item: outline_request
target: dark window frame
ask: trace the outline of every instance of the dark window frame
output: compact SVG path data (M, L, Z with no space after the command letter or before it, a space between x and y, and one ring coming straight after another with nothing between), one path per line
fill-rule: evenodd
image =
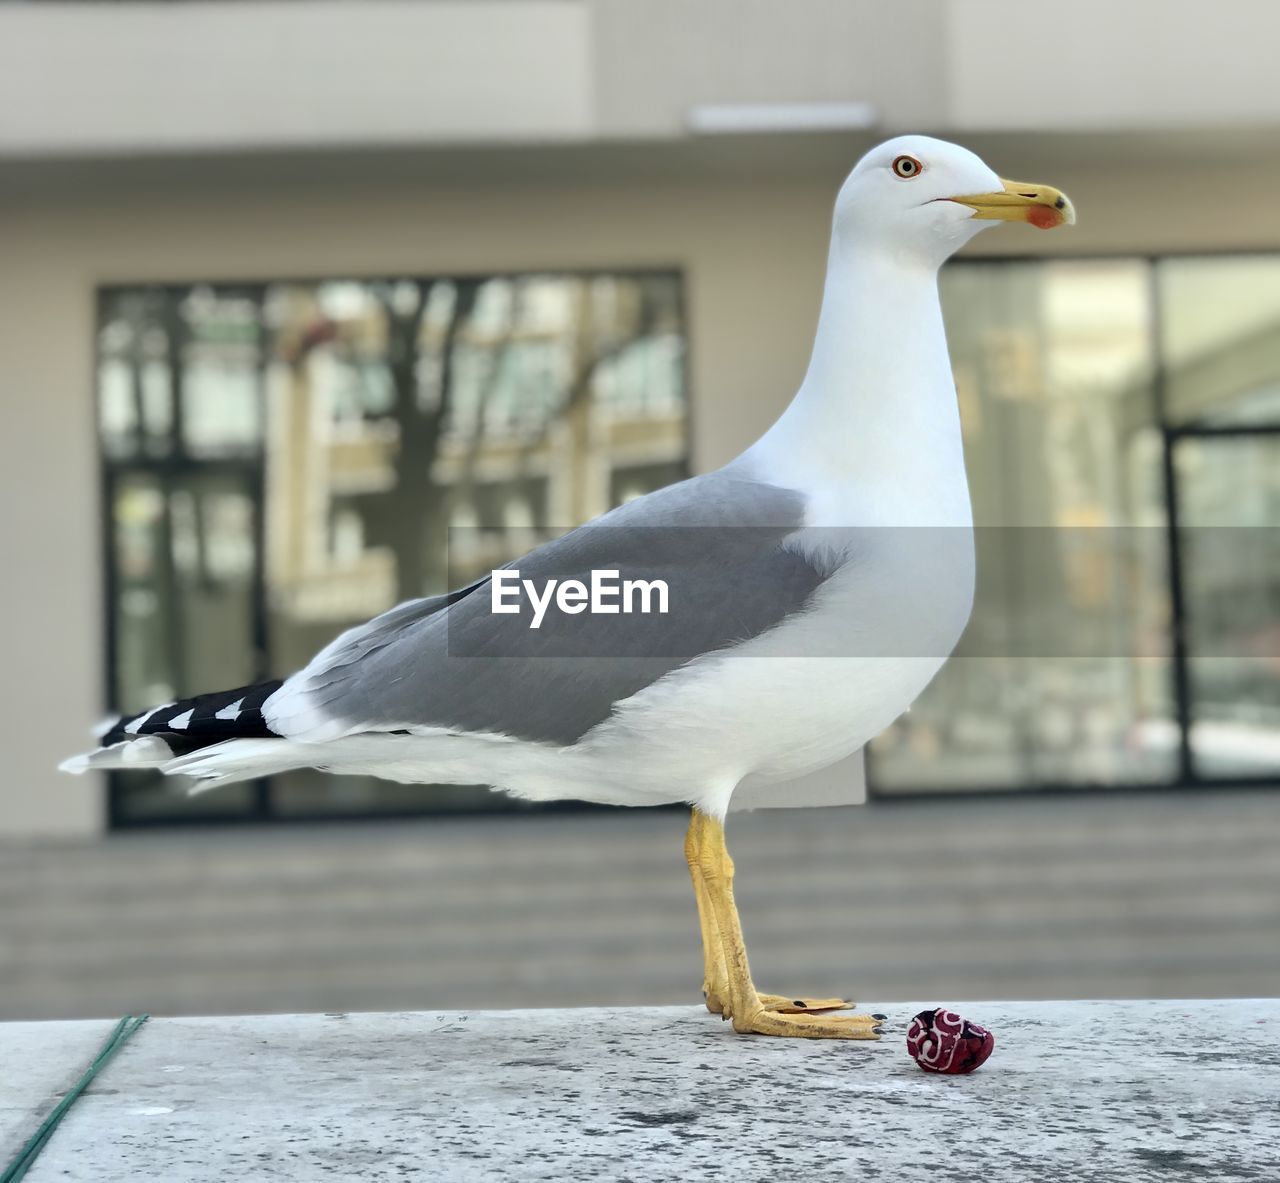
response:
M1174 720L1178 729L1178 756L1173 778L1159 781L1038 783L1011 789L1003 786L880 790L875 786L874 753L866 750L867 799L887 804L934 800L988 799L995 796L1069 796L1098 793L1125 795L1229 789L1274 790L1278 784L1275 774L1204 775L1196 767L1190 747L1191 695L1183 555L1179 537L1179 500L1174 455L1178 441L1191 438L1234 438L1280 436L1280 421L1224 425L1170 422L1167 403L1167 368L1162 352L1163 305L1158 280L1159 263L1169 260L1249 258L1280 255L1280 251L1242 248L1161 252L1092 252L1081 254L1009 254L962 256L952 266L984 267L1061 262L1133 261L1146 267L1151 312L1148 346L1152 360L1153 424L1160 433L1165 542L1168 549ZM122 818L115 784L108 787L108 824L113 830L196 825L228 825L402 820L442 814L441 810L324 812L281 815L271 809L268 783L257 783L253 813L193 813L175 818ZM684 338L684 373L687 455L696 454L694 399L691 357L696 347L695 328L689 314L686 270L674 265L637 267L548 268L511 274L553 274L573 277L671 275L677 277L677 301ZM272 284L375 281L389 279L491 279L495 273L462 272L444 275L387 275L306 276L247 282L217 281L108 283L97 286L98 324L103 300L113 294L145 287L177 293L202 285L219 290L264 290ZM99 448L104 585L105 695L108 703L115 700L116 658L113 611L114 569L110 516L113 461ZM575 801L535 805L511 800L502 807L473 811L479 813L533 810L557 812L610 808ZM255 502L259 568L263 568L261 494ZM261 600L264 615L254 628L266 654L265 598ZM94 415L98 414L97 380L99 352L95 341ZM218 461L186 462L207 472ZM265 470L259 461L259 479Z
M265 449L252 456L198 459L186 454L181 428L180 362L172 353L168 356L176 415L170 429L170 450L163 456L112 457L104 446L97 426L102 567L104 659L102 691L107 704L119 701L119 652L115 606L119 586L112 515L116 483L130 474L145 474L163 482L202 473L227 473L245 478L253 500L255 547L253 582L252 640L256 679L272 677L266 576ZM107 303L123 294L145 290L161 293L171 307L197 287L249 297L261 308L269 289L274 286L390 282L451 282L532 276L553 276L581 280L611 277L624 279L663 278L675 281L675 307L684 341L681 365L684 398L685 476L690 474L696 444L687 269L676 264L644 266L547 267L508 272L462 272L303 276L253 280L128 281L98 284L94 289L96 329L103 324ZM137 817L123 808L125 792L120 772L107 772L107 825L112 831L171 827L399 820L464 813L595 810L608 807L582 802L531 803L497 794L489 806L468 810L432 808L429 794L424 794L421 809L278 811L273 804L270 777L252 781L250 808L243 810L189 810L175 816ZM92 408L96 424L101 413L100 374L103 357L99 332L94 331ZM268 360L264 352L257 367L262 380Z
M1145 266L1149 304L1148 348L1152 361L1153 424L1161 436L1161 480L1165 518L1164 531L1169 567L1171 670L1174 718L1178 731L1177 760L1173 776L1167 780L1101 783L1093 782L1046 782L1014 788L995 786L951 790L943 788L877 790L874 779L874 752L866 748L867 799L891 803L898 801L986 799L999 796L1068 796L1097 793L1142 795L1168 791L1187 792L1209 789L1277 790L1280 782L1275 773L1239 774L1224 776L1205 775L1196 766L1190 743L1192 697L1185 580L1185 559L1180 538L1179 493L1175 462L1176 445L1181 439L1280 436L1280 421L1251 424L1216 425L1172 422L1169 417L1167 368L1163 352L1165 319L1158 275L1161 262L1177 260L1280 257L1280 251L1240 248L1160 252L1093 252L1082 254L1009 254L962 256L947 265L973 267L1058 263L1135 262Z

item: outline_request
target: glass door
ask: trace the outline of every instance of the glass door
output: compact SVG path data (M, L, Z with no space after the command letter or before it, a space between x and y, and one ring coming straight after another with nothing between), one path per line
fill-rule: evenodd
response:
M1280 766L1280 425L1253 429L1184 431L1173 442L1173 470L1176 483L1185 665L1187 753L1194 777L1205 780L1274 775Z
M1155 289L1159 311L1160 389L1165 429L1180 620L1179 680L1184 772L1191 779L1207 782L1274 776L1280 768L1280 479L1280 257L1243 255L1163 259L1157 265Z

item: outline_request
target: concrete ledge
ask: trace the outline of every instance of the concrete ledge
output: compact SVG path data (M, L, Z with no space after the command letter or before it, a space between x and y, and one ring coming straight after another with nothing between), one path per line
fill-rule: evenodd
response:
M902 1031L919 1003L863 1004L890 1014L890 1033L879 1043L827 1043L743 1038L699 1007L153 1019L78 1101L28 1176L29 1183L59 1180L359 1179L363 1180L762 1179L1008 1180L1272 1180L1280 1177L1280 1143L1275 1116L1280 1063L1280 1000L1186 1002L967 1003L958 1009L997 1034L996 1054L975 1075L958 1078L926 1076L906 1056ZM95 1053L111 1021L6 1024L0 1030L0 1153L5 1163Z

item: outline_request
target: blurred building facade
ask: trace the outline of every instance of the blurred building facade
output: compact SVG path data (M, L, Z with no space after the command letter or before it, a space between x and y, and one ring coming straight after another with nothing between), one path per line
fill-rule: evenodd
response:
M1269 530L1280 517L1280 242L1269 196L1280 177L1280 98L1268 61L1280 13L1264 0L1226 0L1207 18L1191 5L1079 3L1059 22L1012 0L757 0L493 0L487 3L210 3L0 5L0 379L7 419L1 437L10 740L0 835L77 834L183 812L185 804L121 783L113 796L52 772L101 713L294 668L342 627L517 553L539 534L731 457L768 426L802 378L821 290L832 196L848 168L871 142L904 130L940 134L972 146L1003 174L1055 183L1074 197L1082 222L1068 233L994 230L944 272L943 288L978 523L991 528L971 654L952 662L912 713L874 748L870 778L876 791L1230 782L1280 771L1276 558ZM422 791L302 775L207 797L199 807L227 817L409 809ZM992 656L980 643L1018 605L1051 594L1069 599L1115 642L1088 655ZM1066 553L1073 530L1135 531L1136 553L1122 562ZM1011 542L1006 527L1054 530L1051 553ZM1212 540L1229 528L1251 539L1224 563Z

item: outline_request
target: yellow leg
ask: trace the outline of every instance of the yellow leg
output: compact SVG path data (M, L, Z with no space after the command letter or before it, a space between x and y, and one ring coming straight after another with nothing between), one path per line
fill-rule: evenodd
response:
M701 834L698 821L699 813L694 810L685 841L685 855L689 868L698 912L704 963L703 995L710 1012L724 1015L727 1004L727 978L720 935L699 864L699 841Z
M851 1005L845 999L815 999L759 994L752 983L732 889L733 865L724 843L723 827L718 821L694 809L686 841L685 850L697 902L704 949L704 994L709 1010L732 1019L737 1031L815 1038L877 1038L879 1016L826 1016L821 1013Z
M685 842L685 855L689 866L699 918L704 958L703 994L708 1010L727 1018L729 1014L727 975L721 937L698 857L698 844L701 834L698 811L694 810ZM817 1013L848 1008L853 1004L844 998L817 998L759 994L760 1002L768 1009L783 1013Z

